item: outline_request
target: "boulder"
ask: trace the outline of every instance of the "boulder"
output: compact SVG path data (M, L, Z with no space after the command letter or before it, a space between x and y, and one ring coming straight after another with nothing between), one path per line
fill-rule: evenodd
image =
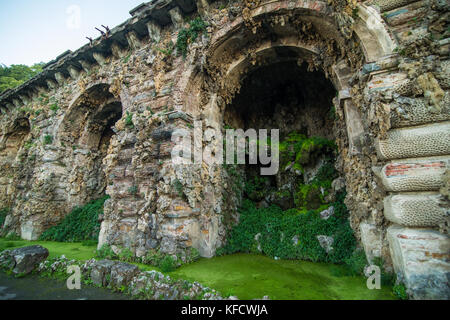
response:
M318 235L317 238L319 242L321 247L328 253L330 253L333 249L333 247L332 246L334 242L334 238L332 237L327 236L323 235Z
M321 219L323 220L327 220L332 216L333 216L335 212L335 208L332 206L330 207L326 210L322 211L320 214Z
M20 274L27 274L31 273L34 269L38 267L40 263L47 259L49 253L47 249L41 246L37 245L36 246L32 246L16 249L9 252L9 263L10 261L9 269L12 269L12 272L17 275Z
M11 270L14 268L15 264L15 262L12 256L10 255L11 251L12 250L4 250L4 251L0 253L0 268L2 269Z
M135 276L137 276L140 272L138 267L136 266L121 262L117 262L111 269L111 285L114 287L119 288L123 286L128 286L131 282Z
M97 261L92 264L90 277L94 285L101 286L106 286L109 284L110 280L110 275L112 267L115 265L115 262L108 260L100 260L102 261Z

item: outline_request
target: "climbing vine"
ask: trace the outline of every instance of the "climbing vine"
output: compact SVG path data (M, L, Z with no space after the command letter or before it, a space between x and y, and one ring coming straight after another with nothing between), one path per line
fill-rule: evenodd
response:
M100 228L100 224L98 220L99 214L103 213L104 202L110 197L105 197L92 202L82 207L76 208L58 225L49 229L41 235L40 240L48 241L67 242L78 242L88 240L93 240L97 241L98 239Z

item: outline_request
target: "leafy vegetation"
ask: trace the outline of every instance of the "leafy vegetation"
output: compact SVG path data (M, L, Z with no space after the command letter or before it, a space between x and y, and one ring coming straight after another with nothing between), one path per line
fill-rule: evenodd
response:
M0 64L0 93L12 88L16 87L22 84L36 75L42 71L45 63L39 63L29 67L25 65L11 65L10 67Z
M353 253L356 247L356 241L349 223L345 205L339 202L335 204L335 215L327 220L321 220L318 210L312 210L305 213L296 209L285 211L274 205L268 208L257 208L253 202L245 200L240 210L240 224L233 228L224 250L226 254L241 252L248 253L258 253L259 249L266 255L283 259L298 259L319 262L344 263ZM334 237L333 249L329 254L320 245L317 239L317 235L325 235ZM342 201L342 195L338 201Z
M189 22L189 28L185 28L181 29L178 35L176 46L177 52L185 57L187 56L188 48L189 44L195 42L199 35L205 32L207 26L205 22L199 17Z
M172 186L177 193L180 198L184 198L185 197L184 193L184 189L183 185L179 179L175 179L173 183L172 182Z
M103 213L104 202L109 198L107 197L103 197L84 206L85 207L76 208L58 225L47 230L41 236L39 240L63 242L78 242L86 240L97 240L99 235L100 228L100 224L98 220L98 216Z
M308 138L304 135L296 133L291 133L280 144L280 154L281 168L289 168L301 173L295 175L295 191L274 189L268 177L260 177L253 172L249 172L244 186L244 194L246 198L239 210L240 216L240 223L232 229L227 243L218 253L223 254L231 254L240 252L249 253L262 253L269 256L284 259L294 259L307 260L315 262L348 263L351 273L360 273L355 269L360 269L359 262L364 259L358 256L353 256L356 248L356 241L348 220L348 211L344 203L345 192L335 195L334 199L327 198L333 181L338 175L334 165L334 153L336 146L334 142L320 137L312 137ZM279 198L290 198L291 208L284 206L285 210L274 204L267 208L255 205L262 200L271 194ZM321 158L322 164L312 180L306 183L304 177L305 171L304 167L318 162ZM333 248L328 254L318 241L318 235L330 236L334 239ZM320 212L329 208L334 206L334 215L326 220L320 218Z
M4 209L0 209L0 229L1 229L5 221L6 217L9 213L9 209L7 208L2 208Z
M97 250L96 251L95 257L99 259L106 259L110 260L117 259L117 256L109 245L105 244L99 249Z
M132 114L128 111L127 110L125 121L125 125L131 129L135 128L134 127L133 118L133 114Z
M50 105L50 110L54 113L52 114L56 115L60 108L58 104L56 103L54 103Z
M398 284L393 287L393 293L398 299L403 300L408 300L409 298L407 293L406 288L403 284Z
M171 256L166 256L160 263L159 267L160 267L163 272L171 272L175 270L177 266L176 263L175 259Z
M49 145L53 143L53 136L49 135L45 135L44 138L44 145Z
M293 168L303 173L305 172L303 166L313 161L318 155L325 154L329 154L336 150L336 145L333 141L320 137L311 137L309 138L302 134L296 133L292 133L282 142L281 142L279 147L281 156L281 168L284 168L288 165L293 163Z

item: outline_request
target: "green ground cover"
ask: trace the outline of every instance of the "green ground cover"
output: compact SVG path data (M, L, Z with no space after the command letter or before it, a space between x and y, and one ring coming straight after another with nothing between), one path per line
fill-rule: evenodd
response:
M174 278L198 282L217 290L226 296L233 295L237 296L241 299L256 299L267 295L274 300L336 300L343 299L348 300L357 299L380 300L395 299L392 293L392 288L384 285L381 290L367 290L365 278L358 276L339 276L339 270L344 267L332 264L285 260L275 260L265 256L249 254L235 254L211 259L202 259L189 265L185 265L169 275ZM32 245L41 245L49 250L51 258L65 255L68 259L87 260L95 257L96 245L83 245L79 243L63 243L40 241L31 242L22 240L16 241L0 239L0 250L9 249ZM143 270L159 270L154 267L136 263Z
M201 260L192 264L183 266L173 273L173 276L192 281L196 281L213 288L225 295L234 295L242 299L250 299L261 298L267 294L273 300L388 300L395 299L390 286L385 286L380 290L368 290L366 284L366 279L360 276L335 276L337 270L345 267L331 264L288 260L275 260L265 256L249 254L235 254L232 255Z

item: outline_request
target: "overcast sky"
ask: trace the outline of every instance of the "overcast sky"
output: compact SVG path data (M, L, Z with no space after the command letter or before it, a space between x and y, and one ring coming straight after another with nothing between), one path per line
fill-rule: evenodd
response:
M48 62L54 59L59 55L69 49L73 51L88 43L86 36L94 38L100 35L94 28L102 25L109 26L111 29L131 17L129 11L147 0L0 0L0 63L5 65L18 64L30 65L40 62Z

